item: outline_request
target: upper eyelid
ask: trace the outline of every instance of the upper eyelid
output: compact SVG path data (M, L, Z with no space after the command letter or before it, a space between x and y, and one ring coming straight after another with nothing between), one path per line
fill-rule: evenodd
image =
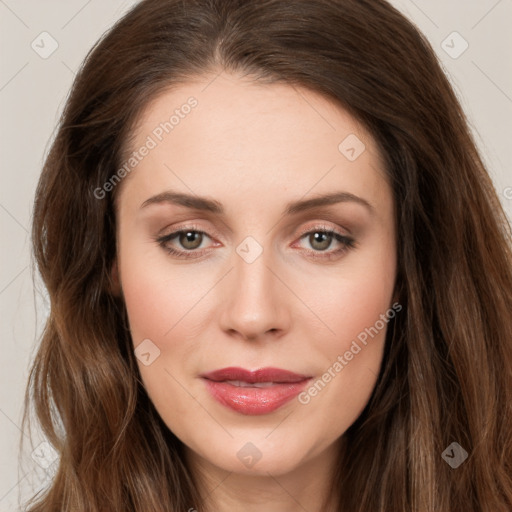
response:
M298 236L302 236L308 233L313 230L324 231L330 231L335 232L343 236L350 237L350 232L347 228L334 227L329 225L323 221L318 221L317 224L310 225L307 227L300 230ZM210 237L209 231L214 233L215 236L220 236L219 232L215 229L211 230L206 230L201 228L193 223L191 224L184 224L183 226L179 225L177 227L173 227L171 231L167 234L163 234L158 238L161 238L181 232L188 231L192 231L204 234ZM344 228L348 233L346 234L339 232ZM166 228L160 231L164 232Z
M316 231L322 231L336 234L345 238L352 238L352 236L342 233L339 228L335 228L319 221L320 223L300 230L297 236L300 240L306 235ZM181 233L189 231L199 233L206 236L212 240L212 236L207 231L199 228L199 226L192 224L180 226L175 228L170 232L157 237L157 241L165 241L165 239L170 239ZM193 250L188 252L194 252Z
M349 234L345 234L341 232L341 228L327 225L325 222L320 221L319 223L315 224L299 230L299 235L300 237L313 231L324 231L333 232L343 236L349 237Z

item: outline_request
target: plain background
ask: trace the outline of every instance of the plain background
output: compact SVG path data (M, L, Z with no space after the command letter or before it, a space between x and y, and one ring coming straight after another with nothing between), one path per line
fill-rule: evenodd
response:
M1 173L0 204L1 260L0 271L1 351L0 398L0 511L18 511L18 495L26 497L49 481L56 464L46 469L41 467L30 452L44 440L36 429L32 446L28 444L20 466L18 458L18 445L21 435L29 442L28 433L20 430L22 401L29 368L48 309L46 297L39 285L34 289L32 277L29 235L33 197L40 170L59 116L76 71L87 52L104 31L136 2L132 0L0 0L0 31L1 45L0 74L0 157ZM512 163L510 150L512 118L512 62L510 58L512 9L512 0L392 0L393 4L415 23L430 41L451 81L468 117L477 142L509 219L512 219ZM46 31L59 46L49 57L44 58L32 48L39 44L39 52L50 51L52 42Z

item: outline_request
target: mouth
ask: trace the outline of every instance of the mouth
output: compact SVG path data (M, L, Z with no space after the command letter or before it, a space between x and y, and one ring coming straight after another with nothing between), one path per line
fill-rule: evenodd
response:
M252 383L243 381L235 380L229 380L227 381L221 381L236 387L244 387L259 388L263 388L270 387L277 384L282 384L278 382L258 382Z
M223 405L239 413L247 415L258 415L271 413L286 404L302 391L312 377L277 368L264 368L253 371L235 367L228 367L201 375L208 390L214 399Z

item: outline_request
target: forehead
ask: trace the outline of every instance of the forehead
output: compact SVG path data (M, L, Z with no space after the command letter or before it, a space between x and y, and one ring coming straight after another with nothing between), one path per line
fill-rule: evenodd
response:
M246 78L222 73L218 75L205 76L166 90L150 101L138 120L126 156L126 164L131 153L146 147L145 155L137 161L123 184L140 198L145 194L157 193L167 186L218 197L231 194L262 202L269 197L269 191L280 191L292 197L343 188L355 194L369 196L382 194L386 179L380 153L374 140L357 120L332 100L305 88L282 83L264 84Z

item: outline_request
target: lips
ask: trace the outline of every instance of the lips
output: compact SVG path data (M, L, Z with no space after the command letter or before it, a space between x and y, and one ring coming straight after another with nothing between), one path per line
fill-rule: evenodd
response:
M229 381L239 381L249 383L263 383L267 382L282 383L291 383L300 382L310 377L278 368L264 368L252 371L236 367L227 367L200 376L216 382Z
M217 370L201 375L210 394L221 404L237 412L248 415L254 415L267 414L276 410L295 397L304 388L311 377L278 368L264 368L253 371L235 367L230 367Z

